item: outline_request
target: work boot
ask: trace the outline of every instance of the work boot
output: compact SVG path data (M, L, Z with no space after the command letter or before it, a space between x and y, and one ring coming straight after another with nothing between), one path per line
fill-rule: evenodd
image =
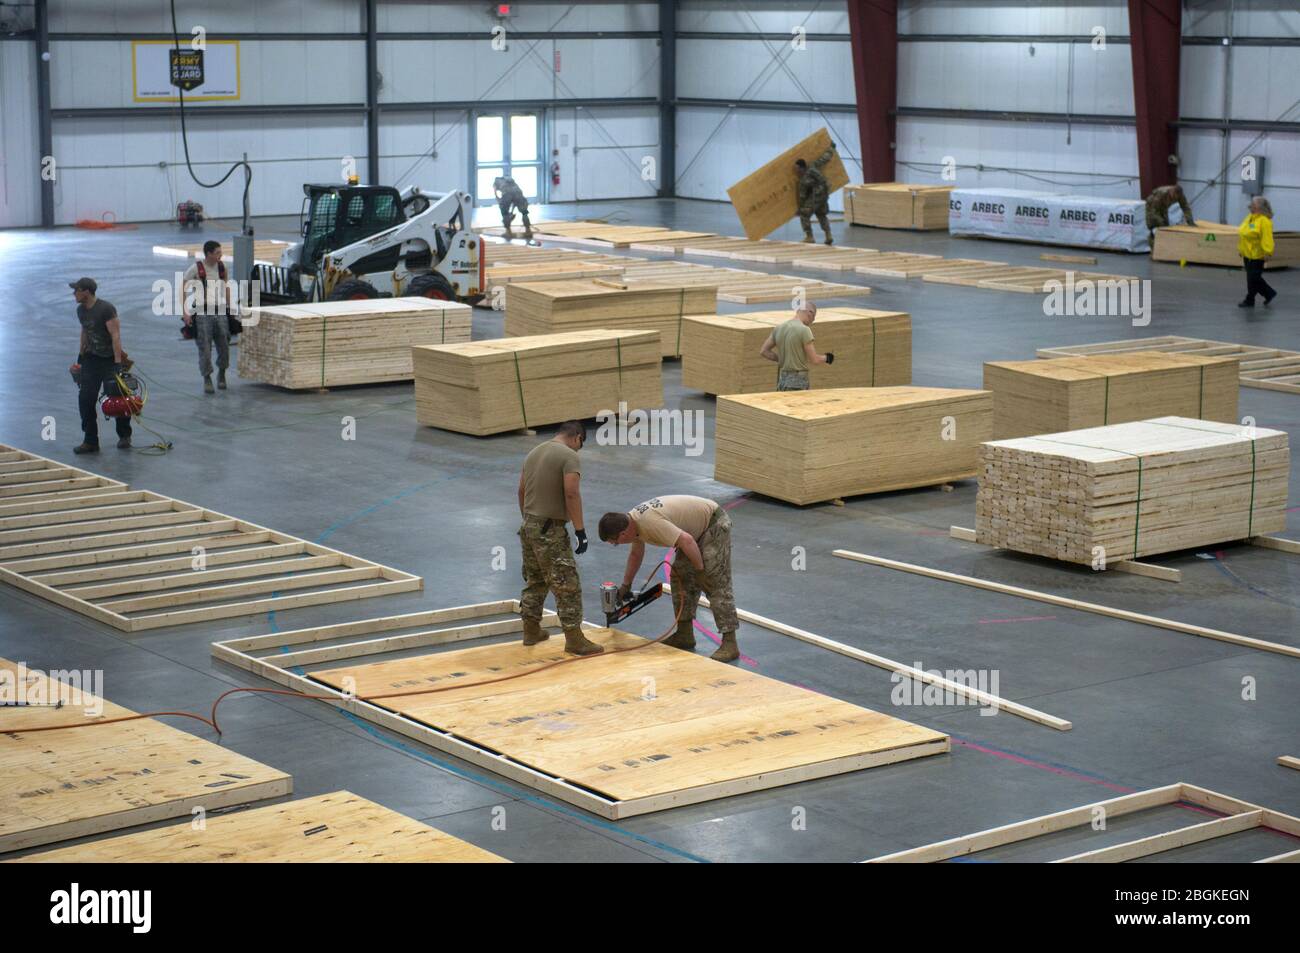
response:
M828 246L833 246L833 238L828 232L826 235L824 244Z
M603 653L605 648L587 639L580 628L566 628L564 632L565 640L565 652L578 656L586 656Z
M513 232L510 226L505 226L504 229L503 236L508 239L512 239L515 237Z
M222 390L228 389L225 375L225 369L221 369L218 374L217 387Z
M117 442L117 449L130 449L132 445L130 437L122 437Z
M212 380L210 375L204 375L204 392L207 394L213 394L215 391Z
M676 631L662 642L663 644L687 651L693 651L696 645L693 622L688 621L678 624Z
M815 239L811 232L808 232L803 239L803 243L815 243Z
M549 634L542 627L539 620L529 619L525 618L523 621L523 633L522 644L526 646L534 645L545 641L549 638Z
M74 447L74 453L79 455L93 453L98 453L100 449L98 445L94 445L84 442L83 443Z
M710 656L712 660L722 662L729 662L737 660L740 654L738 649L736 632L722 633L722 641L718 649Z

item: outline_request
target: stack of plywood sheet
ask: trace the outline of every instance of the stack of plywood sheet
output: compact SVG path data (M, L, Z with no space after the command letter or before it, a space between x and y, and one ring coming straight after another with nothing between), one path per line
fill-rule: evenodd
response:
M1288 437L1284 432L1178 417L1163 418L989 443L980 448L981 475L977 499L976 540L987 545L1096 566L1099 556L1110 562L1241 539L1284 529L1290 464Z
M747 238L760 239L791 220L798 212L797 187L798 177L794 170L795 160L802 159L811 167L830 149L830 159L820 168L832 193L848 183L848 176L826 128L822 128L727 189Z
M801 505L853 495L937 484L975 475L977 447L990 436L992 424L992 395L986 391L912 387L877 387L723 396L717 400L715 479Z
M415 345L462 342L470 340L472 308L460 303L415 297L307 303L251 309L245 324L238 356L238 370L241 377L290 389L411 380L411 347Z
M1164 415L1206 419L1231 423L1237 421L1239 362L1233 358L1153 352L991 363L984 364L984 387L994 393L994 439L1002 439L1141 420Z
M451 345L417 347L413 349L417 418L420 424L479 436L576 419L588 419L604 411L617 412L622 401L630 408L645 409L663 406L660 347L657 331L602 329L502 339Z
M1152 253L1153 260L1160 261L1241 267L1242 259L1238 250L1238 226L1198 220L1195 226L1179 225L1157 228ZM1266 270L1300 265L1300 232L1274 231L1275 253L1265 264Z
M905 385L911 383L911 321L907 313L848 308L826 308L819 310L813 329L818 353L832 352L836 359L832 365L818 365L810 369L810 383L815 388ZM793 317L791 311L771 311L687 318L683 326L682 378L684 386L715 394L756 393L775 390L778 366L760 357L761 346L776 326Z
M647 330L658 331L663 356L679 356L681 325L685 316L716 313L717 289L714 285L688 286L680 284L669 285L668 280L631 287L624 282L597 278L515 283L510 287L506 309L505 334L513 337L592 329Z
M1295 394L1300 392L1300 351L1288 350L1176 336L1157 337L1040 349L1035 353L1041 358L1080 355L1163 352L1173 352L1209 356L1224 356L1236 358L1241 367L1240 385Z
M674 261L648 261L628 264L621 281L631 287L658 286L682 287L715 286L718 300L744 304L778 302L793 302L798 297L804 300L820 300L828 298L865 296L872 292L868 286L845 284L789 275L776 275L763 272Z
M949 194L954 187L897 183L877 183L846 186L844 194L846 219L852 224L895 229L947 230L949 215Z

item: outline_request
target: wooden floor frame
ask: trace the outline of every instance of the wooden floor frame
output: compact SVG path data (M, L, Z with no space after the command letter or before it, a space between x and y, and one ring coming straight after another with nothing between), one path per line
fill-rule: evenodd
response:
M832 555L846 559L982 589L1141 624L1295 658L1300 658L1300 648L1191 624L1014 586L989 580L959 574L847 550L833 550Z
M422 589L421 577L152 492L135 490L123 484L26 452L0 446L0 581L126 632L372 597ZM191 569L193 547L204 547L206 564L202 572ZM276 594L309 587L315 591L284 595Z
M364 657L411 648L442 645L522 631L518 600L510 599L212 643L212 656L280 685L307 693L333 695L326 703L546 795L610 820L615 820L925 756L950 750L948 740L846 757L634 799L615 800L434 727L406 717L387 708L354 697L289 669L307 664ZM414 633L310 648L314 644L359 636L373 636L386 631L478 619L505 614L515 616L498 622L475 622L443 628L426 628ZM557 625L558 617L548 610L541 621L544 626ZM289 654L279 650L288 646L309 646Z
M1178 336L1154 337L1040 349L1035 353L1038 358L1049 358L1153 351L1208 356L1237 357L1240 361L1240 385L1300 395L1300 351L1289 350Z
M1300 837L1300 819L1186 783L1176 783L1162 787L1138 792L1011 824L870 859L863 863L934 863L1090 824L1101 810L1108 819L1157 807L1184 803L1224 815L1219 818L1154 835L1060 858L1051 863L1118 863L1148 856L1256 828L1265 828ZM1300 863L1300 848L1254 861L1258 863Z

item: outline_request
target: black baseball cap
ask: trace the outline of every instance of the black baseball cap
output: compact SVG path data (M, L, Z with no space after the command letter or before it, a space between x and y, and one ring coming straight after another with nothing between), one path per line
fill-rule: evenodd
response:
M69 284L70 288L80 291L87 291L93 294L97 292L97 283L93 278L87 277L83 277Z

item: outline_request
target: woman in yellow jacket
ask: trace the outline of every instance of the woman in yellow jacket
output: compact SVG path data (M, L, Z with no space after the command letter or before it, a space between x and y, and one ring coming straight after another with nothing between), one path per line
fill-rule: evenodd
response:
M1246 298L1238 304L1243 308L1254 308L1256 294L1262 296L1266 308L1278 293L1264 280L1263 273L1266 260L1274 254L1274 241L1272 223L1273 212L1270 203L1262 196L1254 196L1250 203L1249 212L1239 227L1239 238L1238 249L1243 258L1247 282Z

